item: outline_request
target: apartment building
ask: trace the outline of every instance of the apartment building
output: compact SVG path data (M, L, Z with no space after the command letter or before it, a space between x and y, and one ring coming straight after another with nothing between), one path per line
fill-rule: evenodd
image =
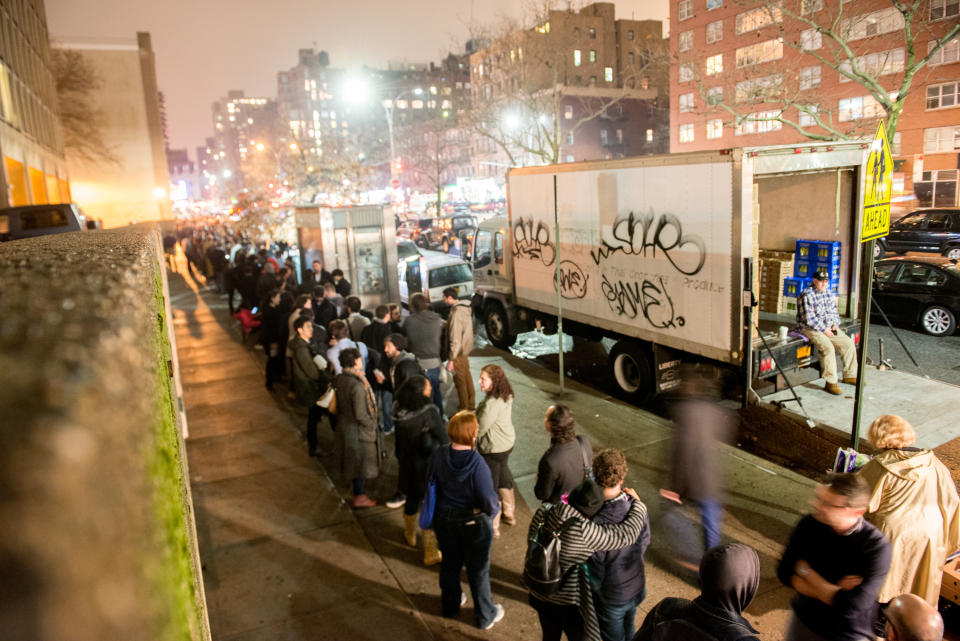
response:
M0 4L0 155L3 159L3 178L0 182L0 206L14 206L54 202L70 202L71 195L64 149L63 134L57 112L57 98L51 62L51 54L43 0L24 0Z
M246 184L247 174L254 174L257 167L267 168L274 164L278 153L277 120L277 102L271 98L246 96L243 90L230 90L225 97L213 103L212 110L214 133L211 154L216 162L215 172L208 171L207 180L212 178L221 197L232 197L239 189L255 187Z
M510 165L543 164L544 154L529 153L529 148L543 145L539 138L557 122L560 162L567 162L667 152L668 85L666 48L660 21L616 19L614 3L599 2L585 6L580 10L550 10L539 25L502 36L470 55L470 81L474 109L492 130L506 130L500 138L514 148L509 154L489 136L475 136L475 176L502 176ZM510 128L519 132L511 137Z
M670 151L677 152L749 146L800 143L814 138L835 139L842 136L872 138L884 111L863 85L846 77L840 70L865 72L894 96L899 91L909 59L904 18L889 0L784 0L778 3L732 0L671 0L670 30L673 65L670 74ZM960 144L960 41L957 37L958 7L956 0L930 0L910 24L916 54L923 57L940 39L948 42L913 78L892 142L894 157L894 205L901 213L917 206L956 205ZM835 28L854 55L839 57L840 65L829 63L837 58L836 44L818 26Z

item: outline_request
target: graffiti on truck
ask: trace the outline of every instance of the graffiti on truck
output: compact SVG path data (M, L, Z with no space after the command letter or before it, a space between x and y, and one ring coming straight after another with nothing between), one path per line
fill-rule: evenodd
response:
M685 319L677 314L663 278L636 280L610 280L605 273L601 285L601 290L611 310L619 316L631 319L641 316L655 328L660 329L684 327Z
M587 293L587 283L588 277L580 266L574 262L569 260L564 260L559 263L556 277L559 290L561 296L566 299L581 299L585 297Z
M631 211L626 218L618 218L611 228L604 228L603 238L598 248L590 253L596 265L600 265L601 261L618 252L628 255L656 258L659 251L677 271L689 277L700 272L705 263L707 251L705 242L698 234L684 233L681 221L676 215L666 213L656 217L652 214L638 216ZM678 252L689 252L695 250L689 255L677 256Z
M521 217L516 222L513 229L513 254L515 258L524 258L541 262L545 266L553 266L556 256L556 250L552 241L549 228L541 222L530 219L525 219Z

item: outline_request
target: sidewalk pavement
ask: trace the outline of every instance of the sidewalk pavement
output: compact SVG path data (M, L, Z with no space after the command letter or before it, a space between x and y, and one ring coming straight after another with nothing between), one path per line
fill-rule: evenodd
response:
M573 408L581 433L588 434L595 449L615 446L626 453L630 466L628 482L649 506L653 539L647 554L647 600L638 608L638 625L651 607L666 596L693 598L698 592L695 574L678 564L676 558L697 553L700 545L696 514L686 506L677 509L659 497L658 489L666 483L670 457L670 426L662 419L568 380L565 395L559 397L555 373L490 347L471 355L473 374L492 361L503 367L517 395L513 414L518 439L509 463L517 482L517 526L502 526L503 536L493 543L491 570L494 598L506 607L505 619L485 633L474 626L471 598L456 620L441 619L437 567L422 566L422 548L415 550L402 543L402 511L379 506L355 511L348 506L349 486L337 473L329 425L320 425L320 446L328 453L318 461L306 456L305 412L289 400L282 384L272 394L264 388L263 353L244 344L222 296L178 274L170 274L170 290L190 433L187 449L212 633L216 641L414 639L538 639L541 631L521 579L527 525L538 502L532 495L538 460L549 443L542 416L549 405L560 402ZM745 614L767 641L781 639L788 620L791 591L776 580L775 567L786 540L812 494L812 481L734 448L720 446L728 477L724 539L749 544L759 552L762 573L759 593ZM390 454L368 490L380 503L394 493L397 461ZM392 452L393 436L387 438L386 451Z

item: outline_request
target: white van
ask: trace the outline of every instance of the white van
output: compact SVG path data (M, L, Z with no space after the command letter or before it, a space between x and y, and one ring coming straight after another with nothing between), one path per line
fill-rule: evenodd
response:
M434 251L421 250L421 255L411 256L401 261L398 266L400 299L404 306L408 308L410 295L419 292L424 293L435 309L443 309L442 291L448 287L457 287L459 299L470 299L473 294L473 275L470 265L461 258Z

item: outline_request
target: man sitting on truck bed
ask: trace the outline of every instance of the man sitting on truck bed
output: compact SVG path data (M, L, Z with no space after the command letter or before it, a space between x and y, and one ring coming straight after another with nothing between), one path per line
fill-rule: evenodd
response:
M843 383L856 384L857 372L856 351L853 340L840 329L837 298L829 288L829 273L822 269L816 271L813 277L813 283L804 290L798 300L797 309L797 321L800 331L816 346L820 356L821 372L825 382L824 390L835 395L842 395L844 391L838 386L836 352L839 351L843 365Z

